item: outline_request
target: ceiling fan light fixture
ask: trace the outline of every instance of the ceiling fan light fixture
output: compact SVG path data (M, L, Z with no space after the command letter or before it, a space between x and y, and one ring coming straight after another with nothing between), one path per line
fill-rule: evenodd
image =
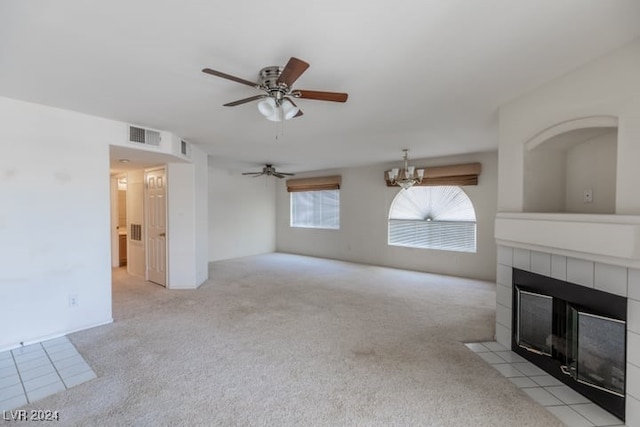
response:
M268 97L258 103L258 109L260 113L269 119L272 120L270 117L274 116L276 112L277 108L275 100L270 97Z
M288 120L296 116L296 114L299 112L299 108L295 106L292 102L287 99L286 99L282 101L281 106L283 114L285 120Z
M290 100L286 99L279 102L271 96L258 103L258 110L267 120L278 122L283 120L288 120L295 117L299 110Z

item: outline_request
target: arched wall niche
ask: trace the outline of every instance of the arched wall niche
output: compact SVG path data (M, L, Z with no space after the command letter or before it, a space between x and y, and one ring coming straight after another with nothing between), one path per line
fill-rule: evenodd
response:
M618 121L616 117L608 116L582 118L563 122L542 131L525 143L524 158L524 212L582 213L599 214L615 214L616 194Z

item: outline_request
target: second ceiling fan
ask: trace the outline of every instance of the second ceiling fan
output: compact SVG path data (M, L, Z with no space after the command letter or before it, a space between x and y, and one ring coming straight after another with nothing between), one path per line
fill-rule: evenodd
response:
M202 72L250 86L263 91L265 93L223 104L229 107L240 105L245 103L262 99L258 106L261 113L268 119L274 121L280 121L302 116L302 112L293 101L292 98L308 99L337 102L346 102L348 94L344 93L297 89L292 88L293 83L310 67L308 63L292 56L285 67L271 66L263 68L259 74L260 82L253 82L215 70L205 67Z

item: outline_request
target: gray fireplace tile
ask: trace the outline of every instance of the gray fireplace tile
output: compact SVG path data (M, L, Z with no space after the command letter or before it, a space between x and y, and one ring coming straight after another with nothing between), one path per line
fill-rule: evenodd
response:
M568 406L551 406L546 409L553 414L564 423L567 427L586 427L595 426L583 416Z
M499 325L496 321L496 341L501 344L506 346L511 344L511 328L500 324Z
M498 284L496 287L496 299L497 303L503 306L510 308L512 307L512 286L505 286Z
M475 353L479 353L490 352L490 350L480 343L466 343L465 346Z
M524 362L526 363L514 363L513 366L521 372L528 376L535 376L547 374L544 371L533 364L529 362Z
M519 377L525 377L525 374L524 374L510 364L502 363L504 364L494 364L490 366L492 366L497 370L504 376L508 378Z
M496 304L496 322L503 325L507 326L507 325L511 324L512 311L510 307L506 307L500 304Z
M508 348L497 342L493 341L488 341L490 342L483 342L483 345L493 352L501 351L505 351L509 349Z
M520 270L530 271L530 251L525 249L515 248L514 247L513 263L515 268L522 269Z
M529 378L527 377L513 377L508 379L519 388L523 388L538 387L538 385Z
M625 404L626 408L626 413L625 415L627 420L636 420L640 419L640 401L635 398L631 396L627 395Z
M487 352L485 353L477 353L477 355L483 359L486 362L492 365L497 364L503 364L504 360L494 353L492 352Z
M552 254L551 259L551 277L560 280L567 281L567 257L560 255Z
M625 297L627 296L627 279L628 273L627 268L599 263L595 263L594 284L596 289L611 293Z
M640 302L632 299L627 299L627 329L640 334Z
M585 404L571 405L572 409L579 413L595 425L599 426L603 426L622 425L622 421L597 405L593 403L587 403Z
M552 376L547 374L544 375L534 376L530 378L540 386L558 386L564 384Z
M627 361L637 366L640 366L640 334L629 330L627 332Z
M626 385L625 383L627 394L631 395L637 399L640 394L640 368L632 363L627 363L626 376Z
M516 353L512 351L498 351L500 352L496 352L496 354L507 362L510 363L526 362L526 359L525 359Z
M636 300L640 300L640 270L630 268L628 271L628 297Z
M520 390L522 390L540 404L544 406L552 406L563 405L563 402L558 399L546 390L542 388L524 388Z
M546 387L544 388L566 404L572 405L570 404L590 403L589 399L565 385Z
M498 264L497 267L497 284L509 287L512 287L513 281L512 276L513 270L511 267L505 266Z
M530 259L531 265L531 271L538 274L546 276L551 276L551 254L534 251L532 251Z
M567 260L567 281L589 287L594 288L594 262L580 259L572 258L568 257Z
M505 266L512 267L513 265L513 248L504 246L497 246L497 263Z

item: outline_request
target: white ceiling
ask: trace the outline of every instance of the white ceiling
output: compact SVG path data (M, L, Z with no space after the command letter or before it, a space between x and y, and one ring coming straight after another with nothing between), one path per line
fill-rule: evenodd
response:
M207 151L214 165L253 168L267 162L292 172L401 160L401 148L409 148L413 158L497 149L497 108L503 103L640 36L640 1L636 0L328 0L312 2L288 0L261 1L129 0L90 1L82 0L0 0L0 95L92 114L174 133ZM285 64L292 55L312 64L293 87L350 93L346 104L299 99L304 116L286 122L279 128L259 115L255 102L235 107L222 107L224 103L261 93L250 87L200 72L207 66L254 82L261 67Z

